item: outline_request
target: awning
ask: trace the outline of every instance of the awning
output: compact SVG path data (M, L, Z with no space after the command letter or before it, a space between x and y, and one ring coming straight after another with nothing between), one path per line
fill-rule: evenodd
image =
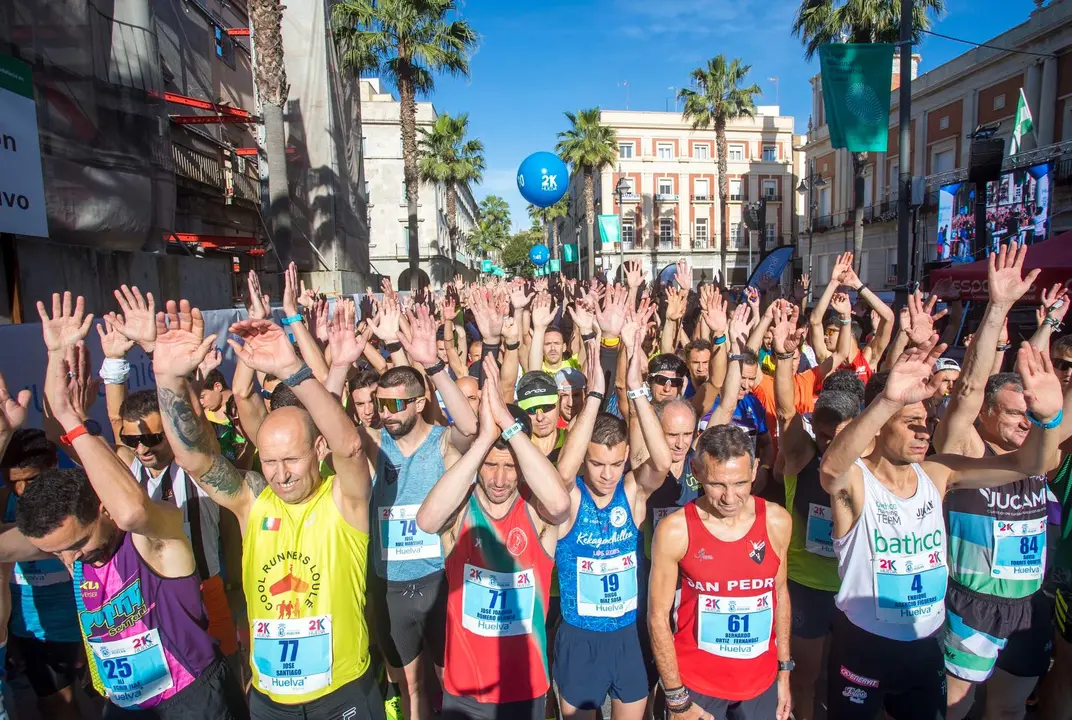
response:
M1025 273L1038 268L1042 270L1029 290L1020 300L1026 303L1039 303L1042 289L1051 287L1055 283L1063 283L1072 277L1072 230L1029 247L1023 268ZM955 264L932 272L930 276L931 292L945 300L986 301L990 298L987 277L987 259L968 264Z

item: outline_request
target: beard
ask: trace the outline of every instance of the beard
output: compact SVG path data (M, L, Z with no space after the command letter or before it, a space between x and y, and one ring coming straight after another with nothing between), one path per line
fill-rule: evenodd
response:
M81 562L96 566L102 565L111 559L118 550L123 534L118 527L113 524L109 523L108 537L105 543L99 548L87 554L83 555Z
M417 418L415 414L414 416L400 424L388 423L384 423L384 426L390 435L394 438L398 438L403 437L411 432L417 423Z

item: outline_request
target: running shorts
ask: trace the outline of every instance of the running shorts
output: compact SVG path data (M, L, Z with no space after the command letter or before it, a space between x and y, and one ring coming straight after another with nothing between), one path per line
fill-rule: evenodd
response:
M106 703L103 715L104 720L208 720L246 720L250 715L240 683L231 671L230 666L222 656L217 655L216 660L188 686L177 694L149 710L127 710L110 703Z
M788 587L791 601L792 617L792 635L804 639L815 639L825 637L831 630L836 610L835 602L836 592L819 590L788 580Z
M690 690L691 701L713 716L714 720L768 720L776 716L778 698L777 693L777 679L770 687L758 696L749 700L739 701L730 701L712 697Z
M1040 589L1032 597L1032 621L1030 626L1010 634L1007 644L998 657L996 667L1014 676L1028 678L1038 678L1045 674L1049 668L1053 650L1054 614L1054 595Z
M945 670L943 666L940 631L929 637L911 641L896 641L872 634L852 624L841 611L835 614L827 672L827 698L828 716L833 720L874 720L881 708L895 720L933 720L945 717L946 707Z
M545 720L545 696L542 695L536 699L499 704L480 702L471 697L456 696L445 692L443 696L443 705L439 720Z
M340 687L329 694L316 700L300 704L289 705L278 703L255 689L250 690L249 713L251 720L353 720L385 720L385 708L382 694L371 667L360 677Z
M943 635L946 671L951 675L966 681L976 683L985 681L992 673L999 654L1006 646L1009 636L1015 632L1030 627L1032 610L1031 598L1007 599L978 593L950 581L947 588L946 601L947 612Z
M555 639L552 671L560 697L574 707L584 710L592 710L600 708L608 694L624 703L631 703L647 699L648 693L648 675L635 623L615 631L603 632L584 630L563 622L558 627Z
M80 669L84 667L84 645L80 642L54 642L12 635L11 639L19 651L25 664L25 675L35 694L39 698L49 697L75 684L78 678Z
M437 667L442 667L444 660L447 597L448 592L445 574L441 571L413 581L385 581L369 572L369 601L373 620L370 626L376 637L376 642L388 664L395 668L403 668L417 658L426 649Z

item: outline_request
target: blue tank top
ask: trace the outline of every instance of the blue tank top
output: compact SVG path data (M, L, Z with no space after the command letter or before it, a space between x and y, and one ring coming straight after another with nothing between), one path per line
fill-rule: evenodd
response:
M422 445L409 457L404 456L393 438L385 429L381 429L381 442L373 481L372 508L373 564L378 578L393 581L412 581L443 570L441 542L438 535L423 532L417 527L416 516L420 506L434 485L445 472L440 443L446 427L434 425Z
M71 575L60 559L49 559L15 563L10 581L11 605L10 631L16 636L54 642L81 642L81 637ZM17 496L12 493L9 498L4 517L4 522L15 522Z
M601 632L615 631L635 623L639 584L638 564L642 535L634 520L623 482L619 482L610 503L602 509L597 506L583 480L579 476L576 481L581 497L576 520L566 537L558 541L556 554L563 620L580 629Z

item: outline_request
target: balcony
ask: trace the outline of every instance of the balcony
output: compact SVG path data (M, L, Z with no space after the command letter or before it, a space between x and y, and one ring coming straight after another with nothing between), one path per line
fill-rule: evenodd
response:
M253 163L241 161L229 164L223 161L225 151L221 149L214 154L194 149L184 145L172 143L171 152L176 176L215 188L230 203L234 198L254 203L260 203L260 180ZM239 168L245 168L244 173Z
M731 193L729 196L729 200L732 201L740 202L742 199L742 195L739 193Z
M675 193L657 193L655 196L655 202L677 202L679 198L679 195Z
M695 202L709 202L714 200L713 196L709 194L705 194L701 195L692 195L691 199Z
M641 196L636 193L622 193L622 203L631 202L638 202L641 200Z
M175 174L208 185L223 189L223 179L220 159L179 144L172 144L172 155L175 166Z
M768 202L782 202L782 196L776 193L766 193L761 197Z

